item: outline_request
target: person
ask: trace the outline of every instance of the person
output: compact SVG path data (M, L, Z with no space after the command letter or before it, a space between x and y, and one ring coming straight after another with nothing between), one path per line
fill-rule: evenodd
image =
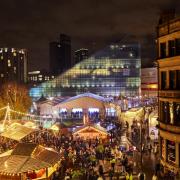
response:
M142 172L140 172L138 176L138 180L145 180L146 178L144 173Z
M103 180L103 177L101 176L99 176L97 180Z
M115 165L116 161L114 157L110 162L111 164L111 166L114 172L115 169Z
M149 142L148 144L148 148L149 154L151 154L152 146Z
M103 177L104 174L103 167L101 164L99 167L99 175Z
M152 180L158 180L157 174L155 172L152 177Z
M125 178L126 180L130 180L130 176L128 172L125 173Z
M109 174L110 180L112 180L112 179L114 175L114 171L111 167L109 170Z
M129 175L129 180L133 180L133 177L132 170Z

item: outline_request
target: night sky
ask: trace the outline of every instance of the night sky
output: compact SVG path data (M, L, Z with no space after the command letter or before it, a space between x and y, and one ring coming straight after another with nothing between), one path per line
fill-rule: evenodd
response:
M147 66L151 60L155 58L155 32L161 10L176 7L176 12L180 11L180 0L1 0L0 5L0 47L12 47L27 48L29 51L29 66L30 70L42 69L43 68L48 68L49 52L49 42L59 39L59 33L64 33L70 35L72 39L72 50L74 50L82 47L89 48L90 52L95 51L112 42L119 40L122 42L131 42L136 41L142 43L142 62L143 66Z

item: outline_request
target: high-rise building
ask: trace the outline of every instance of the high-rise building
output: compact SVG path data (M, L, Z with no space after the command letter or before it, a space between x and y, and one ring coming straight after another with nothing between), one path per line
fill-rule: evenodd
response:
M30 90L30 95L34 98L40 98L42 95L46 97L65 96L74 96L82 93L89 92L100 95L107 96L139 96L140 86L141 82L140 81L141 61L140 54L140 46L137 44L112 44L99 51L93 55L77 64L76 64L70 69L55 78L54 80L48 81Z
M55 75L61 74L62 72L66 70L72 66L71 55L71 38L68 36L64 34L60 34L60 40L57 42L51 42L49 45L49 49L50 67L50 72L54 74Z
M83 60L88 58L88 49L81 48L81 49L76 50L75 53L75 64L76 64L82 61Z
M26 83L27 81L27 51L26 49L8 48L0 48L0 83L3 83L9 81L15 81L19 83Z
M174 14L164 14L160 20L157 29L157 39L158 69L159 89L158 93L159 107L159 129L160 151L160 157L161 163L165 170L169 170L177 172L180 172L180 17L175 18Z
M60 59L60 43L58 42L50 42L49 46L49 50L50 66L50 71L54 74L56 75L57 74L61 73L63 71L63 67L62 62Z
M60 59L62 62L63 66L63 70L66 70L72 67L73 63L72 65L71 56L71 40L70 36L64 34L60 34Z

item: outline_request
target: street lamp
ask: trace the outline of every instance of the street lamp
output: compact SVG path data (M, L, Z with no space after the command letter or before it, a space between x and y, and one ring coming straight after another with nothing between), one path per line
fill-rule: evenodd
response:
M140 162L141 172L142 170L142 120L141 119L139 123L138 124L138 125L140 128Z

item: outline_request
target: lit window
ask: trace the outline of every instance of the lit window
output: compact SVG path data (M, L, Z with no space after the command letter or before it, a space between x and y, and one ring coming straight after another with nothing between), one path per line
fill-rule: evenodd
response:
M1 60L3 60L3 56L1 56Z
M8 50L7 48L4 49L6 53Z
M1 77L4 77L4 74L1 74Z
M129 56L132 57L133 57L133 53L129 53Z
M15 53L14 51L13 56L16 56L16 52Z
M16 73L16 67L14 67L14 73Z
M12 61L8 60L8 67L11 67L11 62Z

